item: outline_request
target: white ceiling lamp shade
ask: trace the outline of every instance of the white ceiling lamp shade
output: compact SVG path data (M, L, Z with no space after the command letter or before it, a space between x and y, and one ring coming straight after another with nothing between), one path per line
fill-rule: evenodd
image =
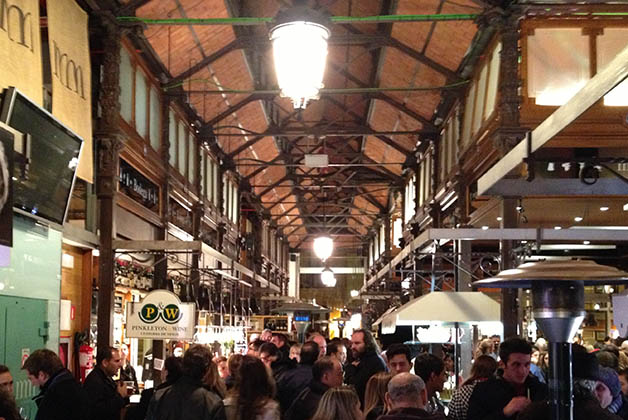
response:
M337 282L333 272L327 265L322 271L321 274L321 280L323 284L327 287L335 287L336 283Z
M277 25L270 30L270 39L272 43L275 71L282 96L291 98L295 109L305 108L310 100L319 98L319 91L323 86L323 78L326 63L328 42L330 31L327 26L327 19L322 14L302 6L296 6L286 11L280 12L276 18Z
M315 255L323 261L323 262L327 260L332 254L334 246L332 237L327 236L320 236L315 238L313 246Z

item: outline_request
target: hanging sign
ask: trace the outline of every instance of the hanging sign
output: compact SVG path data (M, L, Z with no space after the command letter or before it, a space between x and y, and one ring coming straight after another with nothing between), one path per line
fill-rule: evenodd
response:
M159 187L122 159L119 159L119 189L127 196L140 204L156 213L159 213Z
M36 0L0 0L0 91L10 86L15 86L30 99L39 105L43 103L43 78L41 58L41 47L39 10L40 2Z
M52 85L52 114L79 135L84 141L77 170L77 176L90 183L93 181L92 149L91 82L88 24L88 14L73 0L56 0L47 2L48 39L50 59L50 66Z
M126 310L126 335L130 338L138 338L164 340L162 339L190 340L194 337L195 327L195 303L181 303L180 299L172 292L165 290L156 290L151 292L140 302L128 302Z

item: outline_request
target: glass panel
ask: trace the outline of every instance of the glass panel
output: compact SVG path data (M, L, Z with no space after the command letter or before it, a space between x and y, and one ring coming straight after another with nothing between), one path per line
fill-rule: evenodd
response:
M135 85L135 120L136 130L142 138L146 138L147 134L147 104L148 106L147 97L148 93L147 91L146 78L140 69L136 70Z
M457 158L458 144L459 114L457 108L454 113L451 121L450 140L448 144L449 149L448 158L448 174L455 164Z
M169 163L173 168L176 167L177 157L176 155L177 151L177 129L176 120L173 109L170 109L169 114Z
M464 118L462 138L462 145L465 146L470 142L471 138L471 130L473 111L473 107L476 90L476 85L477 84L473 83L470 88L466 101L464 111Z
M485 63L481 70L479 79L478 84L477 93L472 131L475 135L480 128L483 120L484 110L484 103L486 95L486 89L488 70L488 63Z
M425 201L426 201L431 197L432 193L432 160L433 162L432 155L428 153L426 173L427 171L426 178L426 192Z
M197 153L196 150L196 140L190 133L189 137L188 152L188 171L187 178L190 183L193 184L195 183L196 160Z
M183 123L180 120L178 123L178 153L177 168L180 174L184 176L186 175L187 145L187 131Z
M212 181L213 189L213 202L216 207L218 207L218 184L219 176L218 163L216 162L212 162L213 170L213 177Z
M238 223L239 207L239 192L237 186L236 187L234 183L234 206L233 204L234 210L234 214L233 221L236 225Z
M453 158L454 149L453 145L455 136L454 135L454 120L456 117L455 113L451 118L448 124L447 135L447 140L446 144L447 148L447 158L445 162L446 171L445 172L445 176L447 177L451 171L453 165L454 157Z
M201 192L200 190L201 197L206 195L207 187L207 156L204 152L201 155L201 180L200 184Z
M499 77L500 55L501 51L501 43L499 43L493 51L491 60L487 85L488 85L484 118L487 120L495 108L497 95Z
M443 182L445 178L446 171L447 151L447 145L449 134L449 124L445 124L445 129L442 134L440 140L438 144L439 164L439 177L438 182L439 184Z
M228 214L227 209L228 211L228 182L224 176L223 177L223 214L226 215Z
M150 144L154 150L159 151L160 146L161 130L161 106L157 90L153 87L150 91Z
M207 185L207 192L205 193L207 196L207 200L213 202L214 198L214 162L208 155L206 164L207 168L206 170L207 174L207 179L204 184Z
M625 48L628 43L628 29L618 28L605 28L603 35L597 37L598 67L598 72L604 69L616 56L620 52ZM608 106L628 106L628 79L626 79L607 94L604 98L604 104Z
M120 70L120 78L119 82L120 86L120 91L121 115L124 120L128 122L132 122L132 105L133 83L133 69L130 57L126 49L122 47L121 49Z
M379 238L379 242L381 253L385 252L386 248L386 236L385 225L381 225L380 228Z
M392 246L399 248L399 241L402 237L402 222L401 218L396 218L393 224L393 241Z
M419 192L418 190L419 196L417 202L419 208L423 205L424 189L424 172L425 167L424 165L424 161L420 163L419 172L419 176L418 180L419 186Z
M554 29L535 29L534 34L528 37L528 96L536 99L536 105L548 105L559 106L564 104L576 93L580 90L589 79L589 43L588 36L583 35L580 28L556 28Z

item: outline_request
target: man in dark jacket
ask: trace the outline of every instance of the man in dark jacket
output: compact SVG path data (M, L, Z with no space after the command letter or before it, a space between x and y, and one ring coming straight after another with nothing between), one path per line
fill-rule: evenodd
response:
M595 396L595 390L597 379L599 379L599 365L598 360L595 355L586 353L586 349L578 345L573 345L573 361L572 366L573 384L574 420L620 420L622 417L613 414L601 407L599 402ZM543 401L535 402L531 404L518 415L517 420L551 420L552 415L548 400Z
M329 356L325 356L315 362L312 371L312 380L308 386L298 395L284 417L287 420L308 420L313 416L323 395L328 389L341 386L343 381L343 377L342 366L338 360Z
M345 376L345 382L350 385L354 386L362 406L364 406L364 396L367 383L371 376L379 372L386 371L386 364L379 354L379 349L370 331L362 329L358 329L353 332L351 339L351 350L353 358L353 362L346 367Z
M529 374L530 370L532 347L527 341L517 337L505 340L500 346L499 354L503 368L503 373L477 385L470 398L467 420L503 420L511 418L522 411L533 401L540 401L546 398L548 393L545 385L539 382L537 378Z
M212 362L212 353L207 347L200 345L192 345L186 352L183 358L183 376L172 385L156 391L149 405L146 420L178 420L182 419L197 420L224 420L225 416L223 401L217 394L203 387L202 381L209 369Z
M396 374L388 383L385 398L390 410L387 414L378 417L378 420L445 420L444 415L440 412L432 414L425 410L426 404L428 399L426 386L423 380L418 376L407 372Z
M119 420L121 411L129 402L126 385L121 380L117 384L113 381L112 377L116 375L120 369L122 364L121 355L120 351L112 347L102 347L97 350L97 365L84 381L83 388L87 394L89 401L89 408L90 420Z
M285 373L277 384L277 396L281 407L282 413L286 411L294 401L295 399L308 385L312 381L313 375L312 369L319 356L319 348L317 344L311 340L303 344L300 353L300 362L296 368Z
M286 335L282 333L273 333L271 340L271 343L275 344L278 349L282 354L282 359L286 360L290 359L290 346L288 342Z
M440 358L432 354L427 353L423 353L416 357L414 371L424 381L426 389L428 401L425 408L428 412L432 413L441 412L444 416L445 408L437 393L443 392L443 387L446 380L446 375L444 361Z
M26 370L28 378L33 385L39 387L41 391L34 399L38 406L38 410L35 420L87 420L87 397L76 380L68 370L64 368L62 362L55 353L47 349L41 349L33 352L26 360L22 369Z
M266 342L260 346L259 355L260 360L268 367L270 368L276 383L278 383L282 381L284 375L296 367L296 362L293 360L288 358L284 359L281 351L271 342Z

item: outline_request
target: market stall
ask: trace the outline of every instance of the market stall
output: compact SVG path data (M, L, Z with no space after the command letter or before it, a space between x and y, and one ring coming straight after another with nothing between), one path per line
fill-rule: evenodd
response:
M396 326L411 326L413 330L413 336L415 341L423 343L450 343L454 345L455 351L455 378L470 372L472 353L474 348L473 335L473 330L478 329L484 333L503 335L503 328L500 321L500 304L482 292L433 292L412 300L384 316L381 321L383 334L390 334L395 332Z

